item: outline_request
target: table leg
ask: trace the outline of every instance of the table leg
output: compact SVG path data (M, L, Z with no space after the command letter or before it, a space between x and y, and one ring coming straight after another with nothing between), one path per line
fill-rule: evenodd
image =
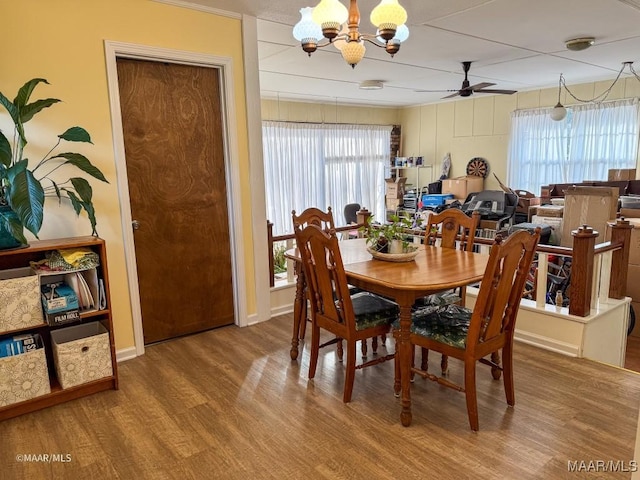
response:
M413 354L410 341L411 311L411 306L413 298L407 301L397 300L400 307L400 330L397 335L398 340L397 344L398 352L398 358L400 365L401 403L402 407L401 416L401 422L403 426L408 427L412 421L410 392L411 368Z
M304 326L303 322L306 322L306 309L305 286L304 270L296 266L297 273L296 292L294 303L294 312L293 331L290 354L291 360L296 360L298 356L298 348L301 328Z

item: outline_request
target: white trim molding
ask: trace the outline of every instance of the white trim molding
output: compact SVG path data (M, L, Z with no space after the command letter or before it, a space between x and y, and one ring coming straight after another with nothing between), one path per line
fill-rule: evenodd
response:
M235 323L240 326L248 325L246 297L243 293L246 285L245 260L243 249L243 224L240 192L241 192L238 145L233 83L232 58L105 40L105 52L109 93L117 183L120 201L123 236L134 331L135 348L137 356L144 354L144 340L133 234L127 173L117 74L117 58L131 58L152 61L157 61L216 68L220 70L225 148L225 167L227 182L231 254L232 258Z

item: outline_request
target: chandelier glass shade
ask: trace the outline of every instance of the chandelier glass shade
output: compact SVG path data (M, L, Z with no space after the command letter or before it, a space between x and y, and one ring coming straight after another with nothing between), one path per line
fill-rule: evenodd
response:
M405 24L407 19L406 10L395 0L381 0L371 13L370 20L377 29L375 34L361 33L359 29L360 15L357 0L350 0L349 10L338 0L321 0L315 8L307 7L300 10L301 20L294 26L293 35L301 44L302 49L310 55L319 48L332 44L340 50L345 61L353 67L362 60L366 52L365 41L384 49L392 56L399 51L400 44L408 38L409 31ZM329 41L320 44L323 38Z

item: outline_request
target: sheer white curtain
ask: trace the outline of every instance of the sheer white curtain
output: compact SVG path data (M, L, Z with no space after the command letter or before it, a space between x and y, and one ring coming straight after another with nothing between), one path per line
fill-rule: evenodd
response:
M284 234L292 231L291 212L294 208L299 213L312 205L326 211L327 205L332 207L336 224L344 225L343 209L347 203L358 203L369 210L378 218L384 218L385 212L384 198L385 170L390 158L390 146L391 126L313 124L263 121L263 140L267 211L267 218L274 224L273 231L274 235Z
M569 150L568 175L569 181L590 180L602 180L607 179L608 169L635 168L638 150L638 141L639 119L638 98L595 104L579 105L571 107L572 112Z
M512 112L511 132L508 157L508 172L507 185L514 189L522 189L538 194L541 185L546 185L550 183L564 183L568 181L566 176L567 146L568 133L566 123L553 121L549 116L550 108L522 110Z
M539 193L541 186L553 183L565 183L607 179L607 170L614 168L636 168L640 122L639 103L637 98L594 104L586 104L571 106L564 121L556 122L549 118L550 108L532 109L512 112L512 125L508 157L508 185L513 188Z

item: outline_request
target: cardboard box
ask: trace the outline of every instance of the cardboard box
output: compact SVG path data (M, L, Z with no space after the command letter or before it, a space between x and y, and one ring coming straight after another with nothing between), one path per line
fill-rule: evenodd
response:
M388 198L387 196L386 203L386 210L395 210L403 204L403 202L402 198Z
M604 242L608 221L616 216L618 203L619 189L615 187L572 186L566 190L565 197L563 229L561 246L573 247L573 240L572 231L585 224L597 231L596 244Z
M448 193L453 194L455 198L465 200L469 194L479 192L484 190L484 178L476 176L466 176L450 179L446 179L442 180L442 193L444 194Z
M628 208L621 208L619 213L621 217L630 218L640 218L640 209Z
M43 324L43 315L40 297L40 279L28 267L0 271L0 307L0 333Z
M636 169L608 169L608 181L615 181L636 180Z
M634 227L631 232L629 250L629 265L640 265L640 218L628 218L630 225ZM611 228L608 223L615 223L616 219L613 219L607 222L605 234L605 241L609 241L611 238ZM640 277L638 286L640 289ZM636 301L640 301L640 297L638 297Z
M51 332L51 340L53 349L54 359L58 379L63 389L71 387L113 375L109 335L105 327L99 322L93 322L59 329Z
M404 191L407 177L396 177L395 179L391 178L385 179L386 185L386 195L387 199L394 198L400 198L404 195Z
M536 215L544 217L551 217L562 218L564 211L564 205L543 205L541 206L537 206Z
M0 393L0 407L11 404L28 400L33 398L51 393L46 357L44 348L39 348L21 354L0 358Z

